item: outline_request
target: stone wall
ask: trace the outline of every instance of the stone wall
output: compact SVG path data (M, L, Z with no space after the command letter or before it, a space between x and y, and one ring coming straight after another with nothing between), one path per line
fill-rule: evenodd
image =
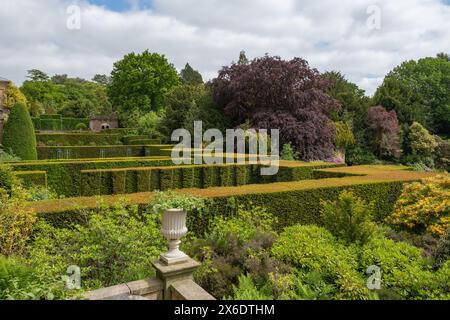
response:
M0 79L0 142L2 137L4 124L7 118L7 114L10 112L4 106L4 98L6 93L6 89L9 83L9 81L3 80Z
M106 129L114 129L119 127L119 122L117 117L109 116L95 116L97 117L92 117L90 120L90 130L95 132L99 132Z

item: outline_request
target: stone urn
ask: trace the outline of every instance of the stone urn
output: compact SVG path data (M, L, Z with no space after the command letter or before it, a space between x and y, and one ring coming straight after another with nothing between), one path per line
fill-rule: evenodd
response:
M169 251L161 255L160 260L167 265L171 265L185 262L189 258L184 252L180 251L179 247L181 243L180 239L186 235L188 230L186 224L187 212L182 209L169 209L164 211L162 218L162 227L161 231L163 235L168 241Z

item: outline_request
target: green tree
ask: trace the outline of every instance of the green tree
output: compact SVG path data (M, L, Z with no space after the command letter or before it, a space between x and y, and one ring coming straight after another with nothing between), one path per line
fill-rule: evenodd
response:
M109 84L110 80L111 80L109 76L102 74L96 74L92 79L92 81L101 85L106 86Z
M180 75L181 79L184 84L191 85L199 85L204 83L203 80L202 75L196 70L195 70L187 63L184 69L181 70Z
M336 129L336 133L334 141L335 146L342 157L345 162L345 155L346 149L347 149L355 144L355 139L351 126L347 123L340 121L339 121L335 123Z
M211 91L203 86L182 85L177 87L165 97L165 102L166 108L161 130L165 136L170 137L173 131L180 128L184 128L193 133L193 127L194 121L203 120L203 129L206 130L210 128L217 128L221 130L225 129L224 118L213 101Z
M30 69L32 70L28 70L28 75L27 77L33 81L43 81L41 82L49 81L50 79L48 75L44 72L40 70L36 69Z
M243 49L242 51L240 51L238 63L239 65L246 64L249 62L248 58L246 57L246 53Z
M409 125L414 121L422 123L427 129L434 133L446 135L450 134L450 61L441 57L433 58L429 57L415 61L413 60L404 62L389 73L381 86L377 91L374 98L376 104L381 104L389 110L395 110L399 116L400 121Z
M4 99L4 105L6 108L10 108L14 106L17 103L27 104L27 99L25 95L20 91L20 89L15 86L12 82L9 82L6 88Z
M442 52L440 53L439 53L435 56L438 58L440 58L446 60L446 61L450 61L450 55L447 53Z
M321 212L325 226L333 235L348 243L352 243L356 242L363 244L369 240L376 231L376 226L372 221L374 208L372 203L368 204L356 196L352 192L344 191L339 195L338 201L321 201L322 207Z
M423 127L420 123L414 122L409 129L409 141L412 153L414 155L425 157L432 157L434 152L436 149L438 144L434 136L429 133L427 129Z
M146 112L151 111L157 111L162 109L163 96L179 83L179 77L174 67L167 60L164 55L150 52L147 50L140 54L132 53L127 55L121 60L115 63L111 76L111 81L107 87L108 97L113 105L119 107L122 112L126 113L130 112L134 109L139 109Z
M29 112L24 104L18 103L11 110L8 120L5 125L4 130L2 143L6 151L11 151L11 153L19 157L23 160L37 160L36 142L36 138L34 129Z

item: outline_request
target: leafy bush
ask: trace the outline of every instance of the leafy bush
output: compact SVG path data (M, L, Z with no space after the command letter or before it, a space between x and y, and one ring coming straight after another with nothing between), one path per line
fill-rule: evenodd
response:
M368 204L348 190L341 192L337 201L321 201L322 207L321 213L323 217L325 227L335 236L347 243L354 243L354 242L363 244L368 241L375 232L377 227L372 221L374 208L372 203Z
M443 266L446 262L450 260L450 229L448 229L446 236L441 238L436 249L433 253L433 256L434 268L438 269L439 268Z
M79 131L85 130L87 129L87 125L84 123L78 123L75 127L76 130L81 130Z
M28 112L27 107L23 104L17 103L12 109L8 120L5 125L3 135L3 140L2 144L7 152L11 152L24 160L33 160L37 159L36 142L36 138L32 121Z
M386 220L395 227L419 234L427 232L435 236L443 236L450 227L450 176L445 174L421 180L422 181L412 183L405 186L401 195L396 204L394 214Z
M449 276L450 272L443 267L436 272L432 272L428 261L422 258L421 250L404 242L396 242L379 237L373 239L363 247L361 255L361 267L365 270L368 266L375 265L381 268L383 290L379 296L383 297L383 293L392 296L396 295L404 299L448 299L450 292L448 282L445 278Z
M33 269L16 259L0 256L0 300L44 300L63 299L69 297L68 292L64 290L63 283L60 278L58 281L54 281L37 277Z
M437 144L436 140L433 135L430 134L427 129L423 127L420 123L414 122L409 129L409 141L411 149L413 155L424 157L432 157L436 148L437 148Z
M335 297L338 299L365 299L369 298L369 290L365 287L363 278L357 273L358 262L353 248L345 246L339 243L330 232L323 228L315 226L307 226L297 225L288 228L281 234L272 249L273 256L285 262L290 263L301 271L308 272L314 271L319 273L323 276L327 283L336 286L338 292Z
M33 226L36 220L36 216L32 210L24 206L27 196L27 191L22 187L9 167L4 166L0 166L0 248L0 254L8 256L14 253L19 254L23 252L25 245L33 230Z
M3 150L0 149L0 163L4 162L8 162L19 161L21 160L21 158L16 156L13 154L8 153Z
M127 208L119 203L114 209L101 208L88 214L89 218L82 224L77 224L60 228L54 227L42 220L37 223L33 241L28 248L29 254L29 260L39 274L46 274L52 276L62 276L70 265L76 265L81 268L82 284L84 289L89 289L113 285L152 276L154 272L151 266L151 261L157 258L164 249L166 244L159 231L159 216L154 214L139 215L136 207Z
M282 160L295 161L298 156L298 155L294 150L291 143L286 143L288 144L284 144L280 155L280 159Z
M247 275L241 275L238 279L238 286L233 285L233 300L273 300L273 296L272 294L270 285L267 284L261 287L263 288L258 288L255 284L251 276Z
M291 269L284 264L270 257L270 249L275 240L275 234L271 231L271 222L274 218L263 209L256 207L249 211L240 208L235 216L226 219L222 218L213 219L212 228L205 238L194 241L188 250L189 254L203 263L200 268L195 274L196 281L211 294L218 298L230 297L234 294L232 285L238 285L240 275L248 274L259 286L267 281L268 273L286 273Z
M348 149L346 155L346 160L347 164L352 165L372 164L378 161L376 157L372 152L362 148L360 146L356 146L353 148Z

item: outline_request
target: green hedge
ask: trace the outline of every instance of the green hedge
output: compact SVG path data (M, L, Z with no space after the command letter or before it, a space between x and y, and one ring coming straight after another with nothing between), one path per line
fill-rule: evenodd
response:
M85 133L38 133L36 136L38 144L42 144L48 146L76 146L99 145L116 145L120 144L120 134L107 134Z
M65 130L67 131L76 129L77 124L84 123L88 128L90 122L88 118L66 118L59 115L42 115L38 118L36 117L32 118L33 123L36 130L56 131L60 131Z
M42 186L47 187L47 175L46 171L28 171L26 172L15 172L18 178L20 178L25 186L29 187L34 186Z
M169 159L144 159L113 159L103 160L81 161L42 161L26 162L10 163L14 170L20 172L24 171L28 172L38 171L42 171L47 173L48 186L59 194L69 197L81 196L81 170L98 169L127 168L161 166L170 166L173 162Z
M159 168L99 169L101 170L82 170L82 178L81 195L85 196L119 194L175 189L190 188L205 188L225 186L234 186L252 184L259 184L284 181L294 181L314 179L315 171L317 169L331 166L309 166L292 168L281 166L278 174L273 176L260 176L260 165L242 164L244 165L232 164L230 165L197 165L175 166ZM336 177L336 173L323 173L320 178ZM340 172L341 176L346 175Z
M382 221L393 212L395 203L400 195L402 190L403 182L393 182L379 183L380 182L356 185L349 187L329 187L304 190L295 190L288 192L254 194L240 195L232 197L214 197L210 203L207 212L214 215L220 215L229 216L235 214L239 205L248 208L255 206L265 207L270 212L277 216L278 222L276 229L281 230L285 227L297 224L311 224L322 225L323 221L320 212L321 207L320 200L337 200L338 194L344 190L352 190L358 196L362 198L366 201L373 201L375 204L375 217L377 221ZM198 234L202 234L209 228L212 217L201 214L194 213L190 218L191 222L188 228Z
M55 159L85 159L98 158L131 157L136 157L147 156L145 146L116 146L106 145L104 146L75 146L37 147L38 157L40 160Z
M323 225L320 213L320 200L336 200L340 192L344 190L351 190L366 201L374 201L376 213L375 217L377 221L381 221L393 212L394 205L401 193L403 182L372 182L340 187L330 187L296 190L274 193L247 194L234 196L210 196L206 210L200 213L195 211L188 213L188 229L200 237L209 229L213 216L234 216L239 205L245 208L256 206L265 207L279 219L275 229L280 230L287 226L298 224L310 224ZM71 210L71 211L52 213L42 213L38 216L57 226L64 226L72 223L86 221L86 210ZM140 211L148 210L147 205L140 205Z

